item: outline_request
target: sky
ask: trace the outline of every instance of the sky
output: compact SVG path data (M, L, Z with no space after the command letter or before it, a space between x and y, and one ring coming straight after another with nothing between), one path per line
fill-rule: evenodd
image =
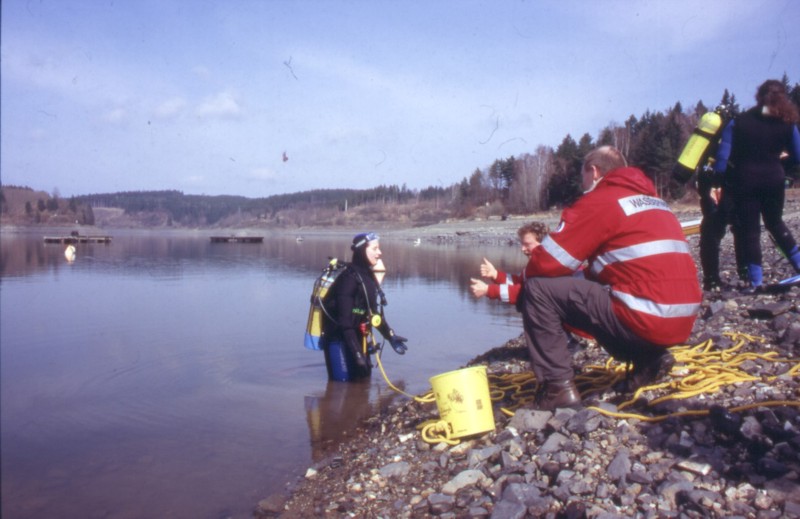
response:
M410 189L450 186L501 159L533 152L541 145L557 147L568 134L577 139L587 133L595 139L604 127L650 111L665 111L679 102L688 110L699 101L714 107L728 88L744 109L752 105L756 87L766 79L788 76L792 84L800 81L800 2L789 0L638 0L550 1L488 0L2 0L0 47L0 182L68 196L109 192L175 189L186 194L264 196L327 188L369 188L381 185L404 185Z

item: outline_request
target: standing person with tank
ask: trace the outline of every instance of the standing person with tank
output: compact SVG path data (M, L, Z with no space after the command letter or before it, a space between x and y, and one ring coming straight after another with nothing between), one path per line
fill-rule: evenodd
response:
M766 80L758 89L756 95L756 106L739 115L727 124L723 131L714 166L716 186L724 184L733 197L734 215L737 225L734 231L740 233L737 242L742 249L741 256L748 270L749 284L745 291L751 293L760 292L763 288L763 278L760 219L796 272L800 273L800 249L782 218L785 194L785 173L781 158L782 153L788 153L787 161L792 164L800 164L800 133L798 129L798 109L791 101L782 82L777 80Z
M347 265L345 271L339 275L331 288L331 294L326 300L326 308L321 345L324 351L328 375L331 380L348 381L371 376L371 366L369 355L371 353L369 336L373 327L377 328L398 354L404 354L407 350L405 338L395 334L383 315L383 308L386 304L385 297L373 269L377 266L382 267L381 252L378 234L371 232L355 235L351 247L352 253L352 262Z
M742 258L742 249L738 242L737 224L733 210L733 199L728 190L714 185L713 165L708 165L697 175L697 189L700 199L701 212L703 217L700 226L699 253L703 279L703 289L709 291L717 291L721 289L723 284L720 274L720 246L729 224L733 235L737 274L740 280L747 280L747 269L746 264Z
M713 166L714 158L725 122L731 119L730 106L721 103L713 111L707 112L701 117L683 149L673 169L672 179L682 185L696 174L696 187L700 200L702 219L700 225L699 251L703 280L703 289L709 291L718 291L722 289L722 280L720 274L720 245L728 226L735 227L736 223L732 218L732 197L726 189L723 197L723 189L715 185ZM737 273L740 280L747 279L746 267L741 259L741 247L736 245L738 234L733 232L736 254Z
M582 167L584 195L562 213L561 222L531 254L525 273L523 320L525 341L529 351L533 371L539 384L533 407L544 410L578 406L582 403L575 383L565 324L587 332L613 357L634 367L627 378L627 391L633 391L667 373L675 361L667 348L684 342L690 335L702 298L696 267L679 222L666 203L657 197L654 183L640 169L628 166L622 153L614 147L602 146L588 153ZM587 260L586 278L571 276Z

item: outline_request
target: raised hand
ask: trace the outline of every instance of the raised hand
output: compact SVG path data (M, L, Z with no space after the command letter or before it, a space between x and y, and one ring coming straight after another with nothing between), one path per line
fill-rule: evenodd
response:
M496 278L498 271L491 262L487 259L483 257L483 261L480 267L480 272L482 277L492 280Z

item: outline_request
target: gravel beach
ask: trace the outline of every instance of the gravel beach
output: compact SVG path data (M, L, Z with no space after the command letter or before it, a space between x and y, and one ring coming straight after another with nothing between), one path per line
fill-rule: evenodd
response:
M579 410L533 411L517 398L533 387L526 351L518 338L487 352L468 364L486 366L493 392L495 432L447 443L425 441L417 428L426 421L439 419L436 403L410 400L368 419L354 436L296 481L287 482L286 493L267 496L253 507L255 517L357 517L361 518L472 517L512 518L715 517L768 518L800 517L800 287L768 294L743 295L736 284L731 235L724 238L721 260L724 285L720 291L705 292L703 306L687 345L672 349L677 361L669 376L637 395L626 395L617 390L625 368L609 361L604 351L589 340L574 344L574 365L585 407ZM403 231L410 237L428 240L512 240L523 218L470 223L454 223ZM766 282L774 282L795 274L764 232L762 239ZM795 192L786 203L785 222L800 240L800 199ZM696 210L676 211L681 220L700 217ZM687 238L697 261L698 235Z

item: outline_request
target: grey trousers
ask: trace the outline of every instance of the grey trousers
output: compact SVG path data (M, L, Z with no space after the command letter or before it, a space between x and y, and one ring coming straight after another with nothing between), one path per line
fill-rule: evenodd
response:
M621 323L613 311L612 298L608 287L592 281L572 276L551 278L535 277L527 279L524 289L523 321L525 341L529 351L533 371L538 381L562 381L574 378L571 355L568 349L568 336L563 324L567 324L592 335L611 356L620 361L636 363L648 358L656 357L664 352L664 347L643 340Z

